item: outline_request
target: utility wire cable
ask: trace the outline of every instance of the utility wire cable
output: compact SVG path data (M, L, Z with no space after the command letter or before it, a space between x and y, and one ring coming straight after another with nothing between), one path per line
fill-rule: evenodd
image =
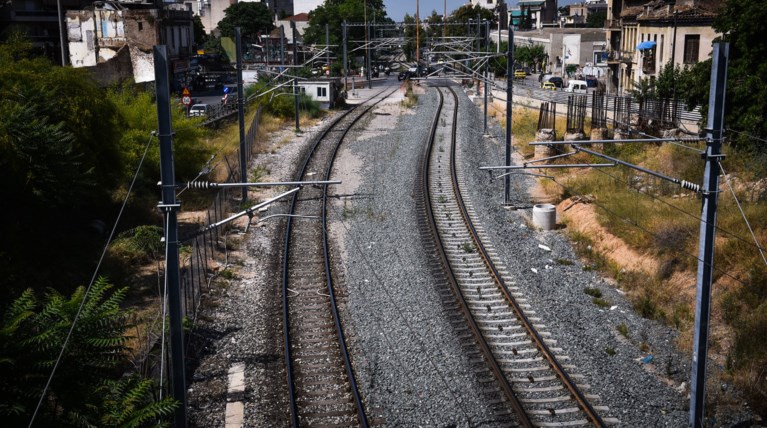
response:
M163 293L161 298L162 310L161 349L160 358L159 399L162 400L163 396L163 387L165 360L166 322L167 299L168 279L168 262L169 234L169 219L170 213L166 211L164 218L165 257L165 271Z
M655 196L645 191L635 189L637 193L641 194L657 202L659 202L685 215L700 221L707 223L706 220L702 219L699 214L691 213L679 207L678 207L663 199ZM747 239L719 226L714 225L717 231L732 238L740 241L747 245L754 246L758 249L763 248L758 245L755 245ZM596 169L596 171L609 177L616 181L631 187L631 183L603 169ZM569 188L565 187L567 190L573 190ZM560 148L556 149L561 152Z
M749 134L741 131L737 131L733 129L727 127L726 131L733 132L747 137L756 140L767 143L767 140Z
M146 145L145 149L127 192L121 207L116 218L109 236L106 242L91 279L85 291L81 302L76 313L60 351L42 392L29 423L28 427L31 428L35 421L40 409L49 389L53 378L63 357L74 330L88 297L89 292L95 281L110 244L115 234L118 225L141 169L151 143L155 135L153 132Z
M641 226L638 222L621 216L606 206L595 201L593 203L611 216L631 225L646 234L656 239L661 238L653 232ZM669 203L648 193L636 190L637 193L645 195L654 200L662 203L682 213L705 223L703 219ZM723 229L716 227L717 230L725 234L741 241L749 245L753 245L752 243L733 233ZM749 285L732 275L715 267L710 266L715 271L731 279L744 285ZM597 169L597 171L617 181L630 186L630 183L601 169ZM681 251L680 253L688 256L698 261L709 265L706 261L702 260L698 256L687 252ZM554 179L555 183L565 189L571 194L578 195L573 189Z
M722 162L718 162L723 175L730 191L737 205L747 227L762 258L766 266L767 264L767 257L765 257L765 253L764 249L760 244L754 232L742 207L742 206L735 193L730 180L727 176L721 163Z

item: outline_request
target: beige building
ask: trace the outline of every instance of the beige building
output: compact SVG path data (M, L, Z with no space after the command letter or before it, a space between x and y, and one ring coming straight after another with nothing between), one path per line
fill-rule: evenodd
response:
M180 73L187 70L189 59L193 53L194 38L191 12L179 4L170 4L162 8L157 8L150 4L134 4L109 1L95 5L92 9L78 10L67 10L65 18L66 22L69 62L74 68L84 67L89 69L98 82L107 85L132 77L136 83L154 81L154 75L152 51L154 45L166 45L172 73Z
M642 79L655 79L666 64L672 62L681 67L694 64L707 59L712 51L712 40L718 36L713 29L712 24L720 5L721 0L683 0L671 1L657 0L649 2L645 0L608 0L607 31L607 41L609 48L608 67L609 65L607 92L619 93L630 90Z

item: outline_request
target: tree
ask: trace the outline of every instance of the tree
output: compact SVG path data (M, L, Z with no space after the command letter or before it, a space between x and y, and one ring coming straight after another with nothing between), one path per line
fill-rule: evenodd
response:
M202 22L200 15L194 15L193 20L193 27L195 44L199 46L204 45L208 38L208 36L205 31L204 25Z
M723 40L730 43L725 125L729 128L760 138L767 138L767 123L764 119L767 115L767 83L764 78L767 74L767 43L763 37L764 26L759 24L767 21L767 10L763 3L744 0L726 0L712 26L719 34L726 34ZM767 145L747 137L742 134L736 135L729 134L730 141L736 145L767 155Z
M362 23L366 21L371 24L374 20L378 24L394 22L387 17L383 0L368 0L364 2L357 0L325 0L325 2L309 13L309 25L304 34L304 43L309 44L325 45L326 39L325 25L328 25L330 44L335 46L334 50L336 58L342 58L343 31L342 26L344 21L351 23ZM364 26L348 26L347 31L347 38L349 45L349 49L356 47L366 38ZM369 37L374 37L375 30L371 27Z
M448 18L448 23L457 24L463 24L450 27L451 36L467 36L469 31L467 25L470 21L474 21L472 25L476 28L476 21L479 16L479 21L490 21L492 27L494 27L497 21L496 16L493 11L477 5L466 4L455 10ZM473 34L477 30L471 30L470 33Z
M588 15L586 22L588 28L603 28L607 16L605 11L597 11Z
M431 14L423 21L426 25L425 32L427 38L441 38L443 34L443 19L442 15L433 10Z
M505 54L501 56L493 58L490 63L490 68L493 73L495 77L502 77L506 76L507 62L507 58ZM508 42L502 40L499 47L499 52L503 53L507 52L508 46Z
M274 28L271 12L266 3L246 2L240 2L232 5L224 10L225 17L219 22L218 27L222 36L229 37L234 37L235 30L236 26L241 28L241 36L248 40L254 40L258 38L259 33L264 34L271 32Z
M515 46L514 58L517 65L525 65L530 66L537 70L538 64L542 63L546 57L544 46L535 44L536 45L531 45Z
M0 295L19 292L32 283L43 287L70 280L73 284L80 280L78 267L91 263L92 239L84 239L89 222L111 214L113 189L121 182L124 160L117 144L120 132L115 120L116 109L84 69L56 67L46 58L33 57L33 45L18 35L13 35L6 44L0 44L0 191L9 207L0 214L0 277L6 281ZM40 265L41 258L48 261L44 269ZM79 243L73 249L72 241Z
M79 426L154 426L156 422L169 418L176 404L168 398L158 402L152 398L153 382L135 375L121 376L128 366L127 343L130 338L123 333L129 328L127 313L119 307L125 297L127 289L116 289L105 278L98 278L86 296L84 287L80 287L68 298L51 289L40 300L30 288L17 297L0 318L0 415L7 426L24 426L29 421L81 304L82 309L66 350L48 390L47 397L36 420L36 426L74 425Z

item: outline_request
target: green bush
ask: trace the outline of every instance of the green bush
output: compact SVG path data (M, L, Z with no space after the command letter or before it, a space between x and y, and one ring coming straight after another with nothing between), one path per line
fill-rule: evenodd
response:
M113 255L129 263L143 262L155 259L161 255L164 247L161 239L163 235L163 231L161 227L144 225L121 233L113 243L110 249Z
M265 104L267 112L271 113L282 118L291 118L295 116L295 105L293 95L289 92L284 92L274 96ZM305 94L298 94L298 101L299 111L313 118L318 117L321 111L319 103Z
M69 341L48 388L46 397L35 421L35 426L73 426L134 427L163 425L162 420L168 418L175 407L173 400L155 401L152 394L155 389L152 381L134 374L121 376L130 367L126 332L130 327L126 311L119 308L127 292L126 288L114 290L105 278L98 278L86 296L85 287L80 287L69 298L51 290L40 299L30 288L13 301L2 316L0 327L0 414L6 426L26 426L29 422L67 337ZM75 318L77 322L69 337L69 332Z

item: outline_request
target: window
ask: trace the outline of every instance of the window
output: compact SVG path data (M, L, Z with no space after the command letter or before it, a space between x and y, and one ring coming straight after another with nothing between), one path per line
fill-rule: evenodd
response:
M319 98L323 98L327 97L327 88L323 87L318 87L317 90L317 97Z
M698 62L699 54L700 35L685 35L684 44L684 64L693 64Z
M138 22L138 31L142 31L143 29L143 22Z

